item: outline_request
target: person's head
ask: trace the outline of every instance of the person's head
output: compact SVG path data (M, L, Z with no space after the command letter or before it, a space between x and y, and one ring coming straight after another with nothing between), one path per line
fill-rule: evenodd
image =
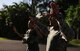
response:
M50 11L48 10L50 10L48 6L49 4L46 2L43 3L38 5L37 9L38 11L37 15L40 17L46 17L48 12Z
M49 3L49 5L51 9L50 10L50 14L55 15L59 13L59 6L56 2L52 1Z
M50 6L51 8L51 4L55 4L57 2L51 1L48 3L49 8Z

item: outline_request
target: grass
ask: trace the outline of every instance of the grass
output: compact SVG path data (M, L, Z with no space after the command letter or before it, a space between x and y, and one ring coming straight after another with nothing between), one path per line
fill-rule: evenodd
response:
M7 40L9 39L5 38L0 37L0 40Z
M74 39L68 43L72 45L80 46L80 40Z

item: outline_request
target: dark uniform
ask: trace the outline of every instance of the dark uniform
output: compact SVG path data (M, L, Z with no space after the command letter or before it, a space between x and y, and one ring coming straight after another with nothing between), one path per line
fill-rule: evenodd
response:
M58 7L57 3L53 2L50 2L50 8L51 6L50 14L50 18L51 26L54 27L50 30L50 34L48 36L47 40L47 44L46 51L66 51L67 49L67 42L66 38L63 34L62 29L61 29L63 25L61 24L64 24L62 20L64 19L62 18L63 16L62 17L59 11L59 5ZM59 16L59 14L60 14L60 15Z
M29 33L29 37L27 41L28 46L28 50L31 51L39 51L38 41L38 37L35 30L33 30Z

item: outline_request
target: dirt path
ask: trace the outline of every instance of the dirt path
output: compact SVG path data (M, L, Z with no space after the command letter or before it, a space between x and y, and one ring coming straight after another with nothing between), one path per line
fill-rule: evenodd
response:
M25 51L25 45L21 43L23 42L19 41L9 40L4 40L6 41L0 41L0 51Z
M26 51L26 45L24 43L23 45L21 41L8 40L2 41L1 39L0 44L0 51ZM68 47L67 51L80 51L80 47ZM45 51L45 45L39 45L40 47L40 51Z

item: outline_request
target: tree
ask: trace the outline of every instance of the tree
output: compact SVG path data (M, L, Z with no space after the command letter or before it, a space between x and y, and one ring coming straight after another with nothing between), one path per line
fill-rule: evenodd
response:
M0 13L1 13L0 17L1 16L3 20L2 23L3 21L5 26L6 26L6 22L7 23L7 27L8 27L9 27L12 21L13 24L11 25L14 25L19 33L22 34L24 34L28 28L28 23L30 11L29 8L30 10L30 6L29 5L22 2L18 4L16 3L12 4L14 5L8 5L10 6L4 5L4 8L3 9ZM9 33L8 36L10 35ZM6 27L3 27L5 28L6 28ZM6 34L6 33L5 32L5 34Z
M80 14L80 7L79 9L80 6L78 4L75 8L75 6L71 6L67 9L66 14L66 19L65 19L69 26L71 26L74 30L76 34L75 33L75 38L78 39L79 37L80 32L79 34L79 32L80 28L79 30L80 26L79 28L80 24L79 23L80 17L79 12Z

